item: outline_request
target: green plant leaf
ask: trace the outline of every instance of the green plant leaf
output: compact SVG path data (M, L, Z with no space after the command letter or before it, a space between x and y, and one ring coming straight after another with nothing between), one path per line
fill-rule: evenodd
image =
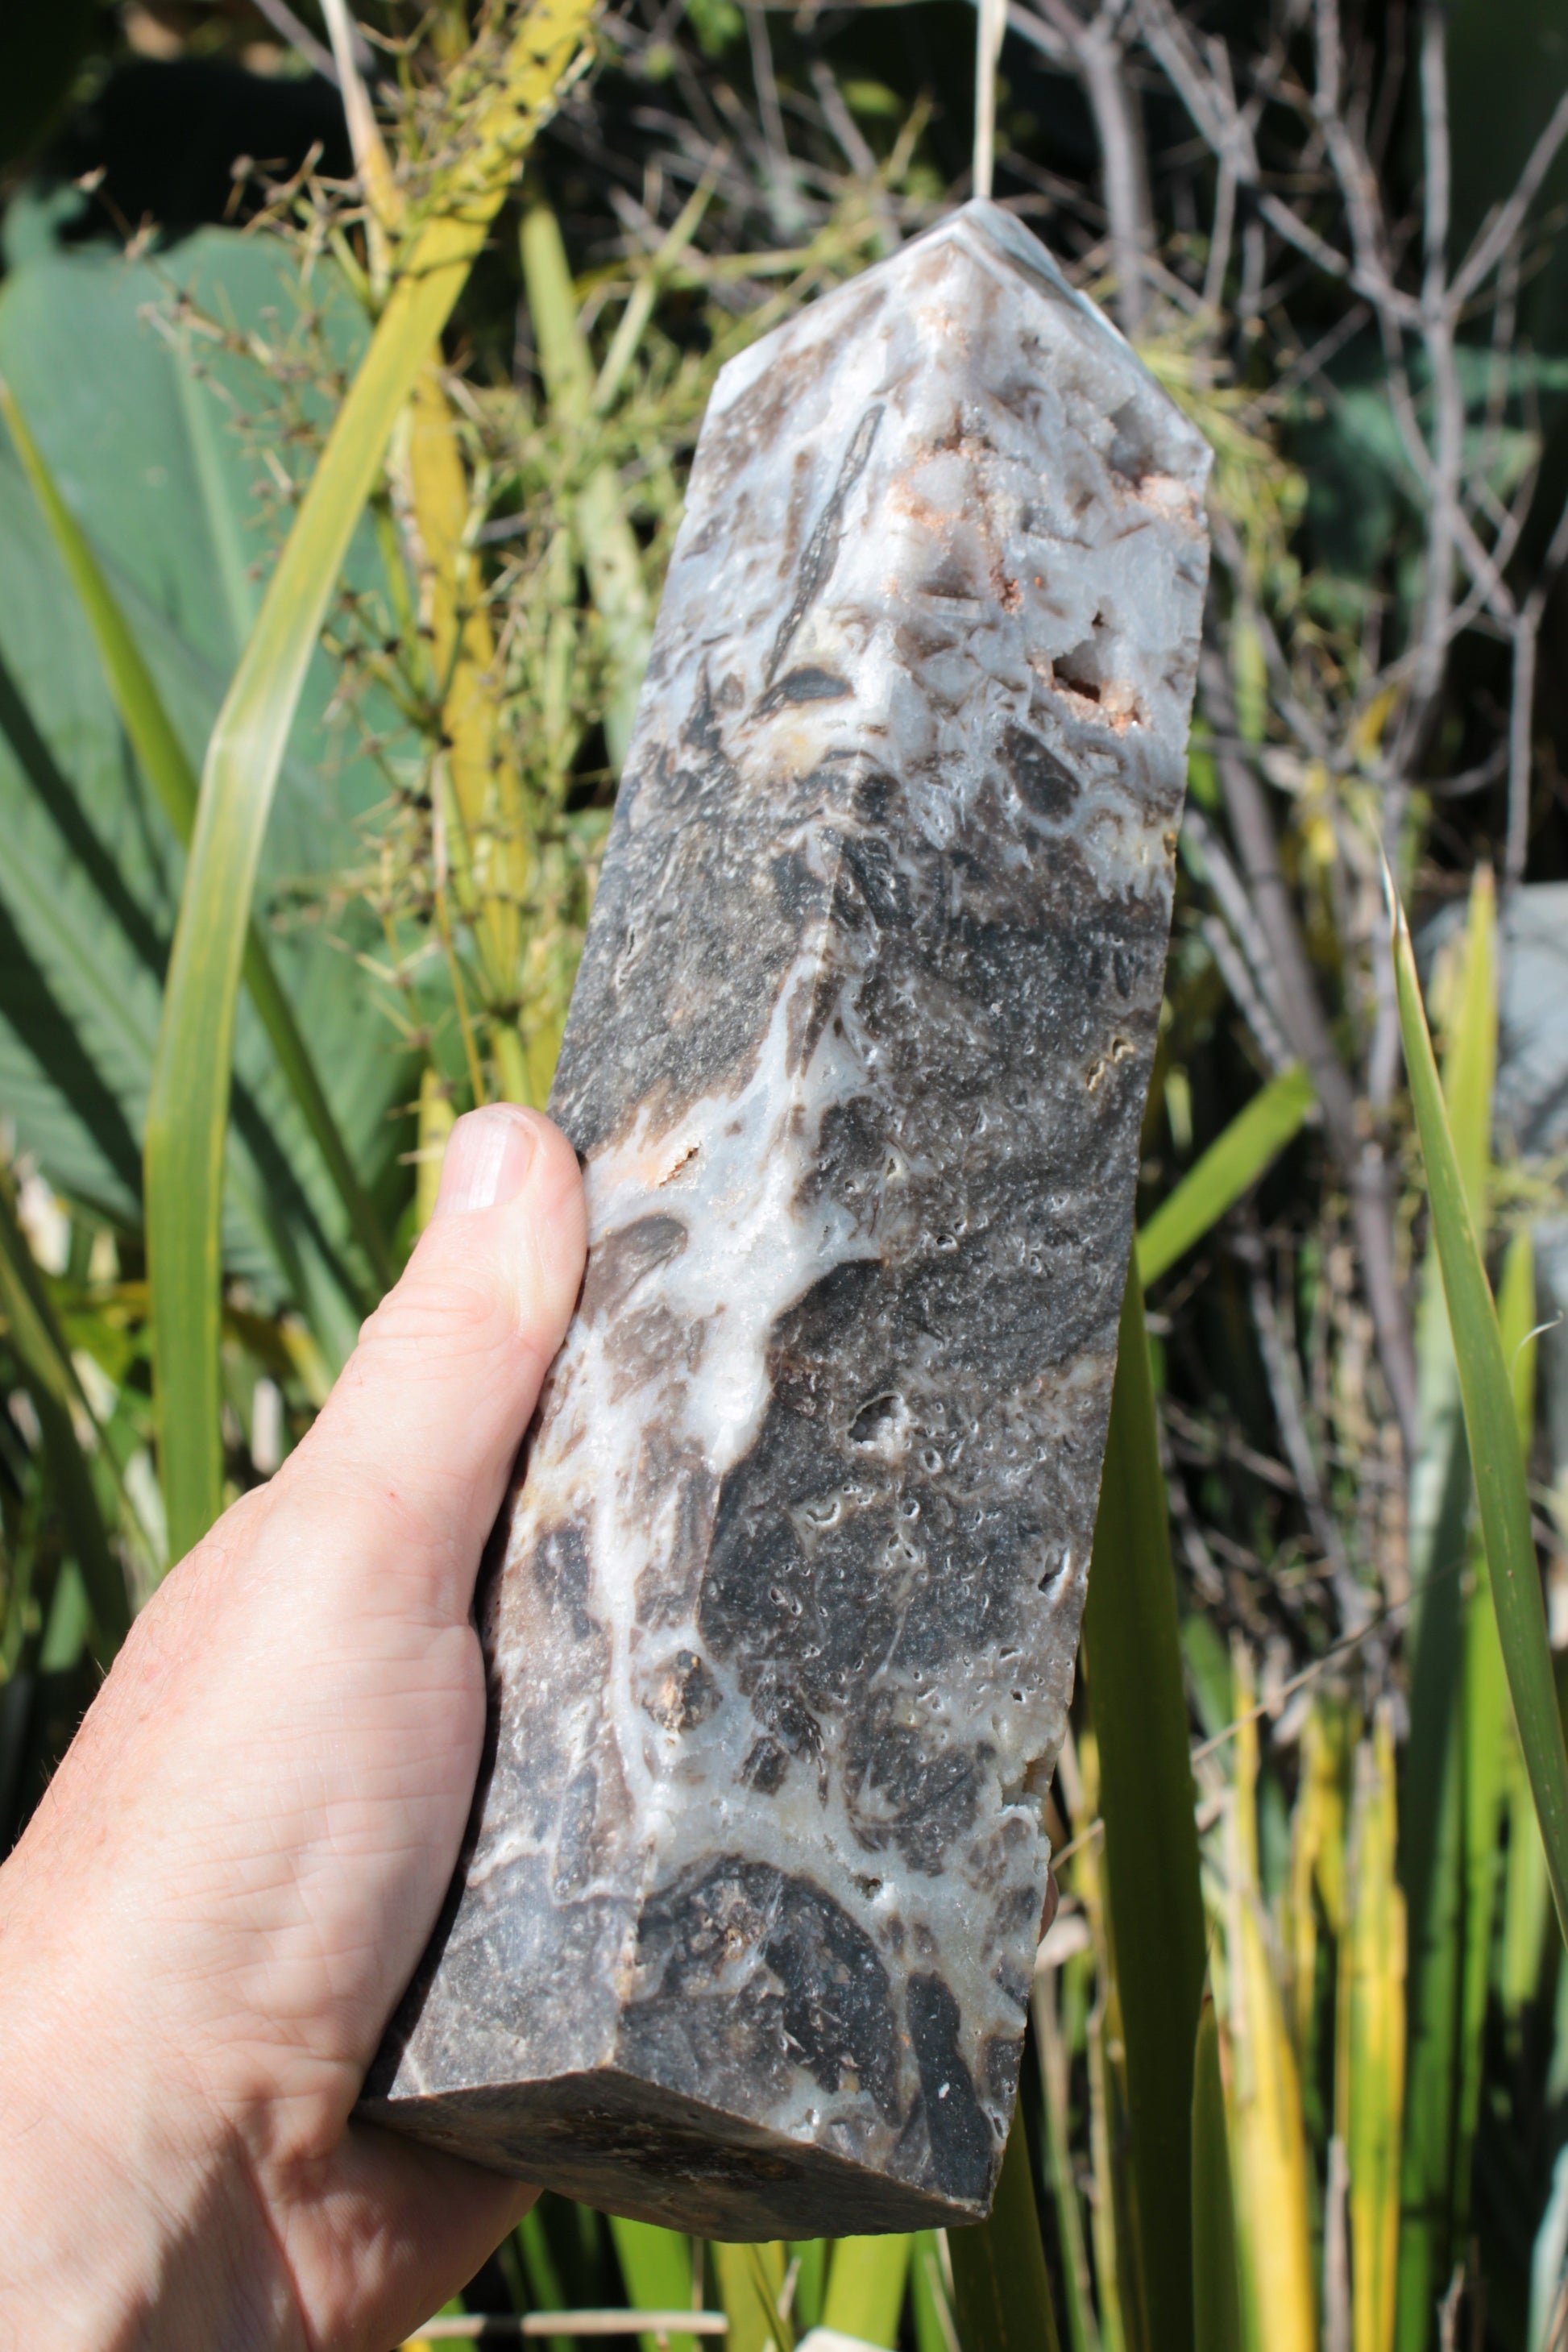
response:
M296 515L209 741L191 852L173 949L145 1125L146 1240L153 1294L154 1388L171 1555L177 1559L214 1522L222 1506L218 1360L221 1185L237 992L263 836L290 728L326 608L396 420L459 294L503 196L578 47L592 0L531 0L511 37L501 72L466 91L470 111L449 168L438 177Z
M1071 2142L1070 2058L1059 2015L1060 1969L1037 1965L1030 2000L1035 2045L1042 2082L1047 2169L1055 2208L1067 2336L1072 2352L1100 2352L1100 2331L1097 2323L1075 2156Z
M1568 1937L1568 1759L1558 1706L1510 1376L1445 1106L1403 908L1394 900L1393 946L1402 1034L1430 1203L1433 1228L1454 1339L1471 1465L1510 1692L1541 1830L1560 1927Z
M0 1008L15 1040L31 1047L32 1068L15 1060L5 1073L6 1107L60 1187L124 1226L138 1222L137 1142L155 1044L162 956L139 925L130 937L106 928L103 894L72 853L79 826L101 852L65 779L53 779L67 804L67 822L56 809L46 829L34 808L14 809L0 896ZM353 1338L347 1290L331 1243L289 1164L273 1104L240 1085L227 1141L225 1238L231 1262L300 1307L324 1339ZM0 727L16 720L6 709L4 673L0 671ZM56 831L49 856L38 836Z
M738 2352L790 2352L795 2330L782 2318L779 2308L787 2264L783 2241L752 2242L713 2242L710 2253L730 2328L725 2342Z
M1353 2304L1353 2338L1358 2352L1389 2352L1394 2339L1400 2227L1401 2156L1406 2040L1406 1922L1404 1897L1396 1879L1395 1776L1392 1737L1384 1716L1358 1753L1350 1846L1346 1930L1340 1948L1335 2083L1336 2127L1345 2147L1349 2170L1348 2205Z
M1185 2352L1192 2343L1191 2166L1194 2054L1205 1978L1205 1944L1176 1595L1141 1286L1129 1267L1082 1637L1083 1662L1098 1748L1110 1937L1122 2021L1140 2249L1151 2343L1158 2352Z
M787 2250L790 2260L796 2265L796 2278L790 2313L798 2335L803 2335L821 2322L832 2242L822 2239L789 2242Z
M99 248L28 259L0 286L0 361L66 504L90 520L93 551L188 761L208 733L220 699L268 550L256 506L258 465L225 416L247 414L266 439L279 389L249 351L257 338L279 348L293 379L352 363L364 339L363 320L330 264L319 265L304 299L293 254L279 241L206 229L157 257L132 262ZM57 1188L130 1232L141 1225L141 1132L184 850L128 746L91 633L6 434L0 433L0 1095L17 1137ZM250 1002L238 1005L235 1100L224 1201L223 1258L268 1312L289 1304L305 1318L330 1368L341 1361L362 1317L364 1282L347 1215ZM350 952L373 940L370 919L353 908L268 931L270 959L305 1035L349 1150L389 1215L408 1188L395 1108L412 1093L405 1053ZM316 900L328 876L356 864L385 790L375 762L327 714L339 679L321 652L313 660L268 837L258 900L299 890ZM232 322L230 341L163 332L187 298L194 315ZM367 536L347 567L350 586L369 586L380 567ZM390 714L374 695L363 718L383 736ZM184 341L206 355L197 382Z
M610 760L617 771L624 761L651 641L652 622L637 539L626 514L616 469L606 462L589 467L574 502L574 529L605 635L610 672L604 722ZM559 226L548 205L531 204L521 226L521 251L538 352L552 415L567 430L586 436L592 429L595 386L591 357L578 322L575 293Z
M1301 1128L1316 1099L1309 1073L1299 1064L1268 1082L1235 1118L1140 1229L1136 1243L1140 1280L1146 1288L1207 1233L1263 1173Z
M8 1172L0 1167L0 1313L24 1370L39 1423L43 1448L68 1535L91 1606L100 1661L107 1665L129 1628L131 1612L123 1570L110 1549L90 1466L77 1433L75 1416L92 1419L63 1336L18 1220Z
M1243 2352L1235 2219L1217 2015L1213 1999L1205 1992L1200 2012L1194 2056L1192 2125L1192 2210L1194 2343L1202 2352Z
M611 2217L609 2224L627 2293L633 2306L657 2311L689 2308L692 2298L691 2241L679 2232L622 2217ZM698 2352L698 2339L690 2335L673 2335L662 2339L647 2334L638 2339L643 2352L658 2352L661 2343L668 2343L668 2352Z
M822 2325L868 2343L890 2347L897 2344L912 2241L906 2234L877 2237L844 2237L837 2241L829 2270Z
M989 2221L982 2224L952 2228L947 2232L953 2280L954 2316L963 2352L1059 2352L1059 2343L1035 2200L1025 2126L1021 2111L1015 2114Z
M108 681L132 747L179 841L188 847L195 821L198 782L143 656L81 528L62 496L7 383L0 377L0 409L96 641ZM253 917L245 946L245 977L258 1016L378 1280L384 1287L395 1278L394 1264L381 1220L353 1166L313 1061Z
M959 2352L943 2261L945 2247L941 2234L934 2231L917 2231L912 2240L910 2270L910 2296L916 2352Z
M1467 1766L1477 1760L1467 1741L1467 1696L1483 1696L1484 1675L1476 1659L1487 1638L1465 1600L1463 1572L1469 1559L1470 1475L1458 1370L1434 1234L1423 1265L1416 1332L1419 1444L1409 1478L1408 1560L1413 1602L1407 1635L1412 1728L1405 1749L1398 1862L1410 1924L1409 2045L1402 2175L1397 2327L1402 2352L1417 2352L1428 2340L1430 2311L1448 2275L1459 2223L1455 2202L1462 2166L1457 2119L1467 2058L1459 2039L1467 1996L1467 1892L1478 1892L1488 1864L1473 1850L1478 1811ZM1442 1083L1452 1129L1465 1137L1460 1179L1473 1214L1485 1214L1498 1013L1491 877L1483 869L1476 877L1451 985ZM1468 1965L1479 1965L1479 1921Z

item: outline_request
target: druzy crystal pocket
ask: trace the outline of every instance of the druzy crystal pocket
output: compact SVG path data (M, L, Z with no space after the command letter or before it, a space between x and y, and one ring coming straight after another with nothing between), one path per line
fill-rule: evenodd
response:
M692 476L551 1106L585 1162L593 1240L585 1286L497 1531L479 1604L492 1685L492 1737L453 1899L371 2078L368 2114L611 2208L719 2237L799 2237L973 2220L988 2203L1012 2107L1047 1860L1039 1807L1064 1728L1097 1496L1143 1107L1157 1023L1206 561L1205 444L1121 340L1008 214L976 203L733 361L718 380Z

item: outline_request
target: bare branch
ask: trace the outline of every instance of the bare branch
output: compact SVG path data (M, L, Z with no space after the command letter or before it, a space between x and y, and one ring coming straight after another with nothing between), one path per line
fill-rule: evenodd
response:
M1385 1381L1398 1418L1407 1459L1414 1457L1416 1431L1415 1361L1408 1314L1397 1283L1394 1216L1390 1172L1381 1144L1358 1116L1354 1093L1333 1043L1303 941L1291 894L1280 867L1273 824L1260 783L1247 762L1222 751L1215 760L1231 824L1276 979L1272 995L1289 1042L1312 1076L1330 1142L1349 1194L1363 1275ZM1205 701L1225 732L1234 729L1231 690L1222 664L1212 653L1205 655L1201 671Z
M1278 197L1266 194L1258 199L1259 211L1276 231L1330 275L1339 278L1405 327L1418 325L1421 312L1417 301L1394 286L1384 271L1368 269L1344 257L1299 218Z
M1483 228L1450 285L1448 295L1450 308L1458 314L1515 242L1527 213L1568 133L1568 94L1565 90L1536 144L1510 196Z
M1273 1076L1280 1076L1296 1062L1266 1003L1251 971L1230 931L1217 916L1205 916L1202 926L1204 937L1235 1005L1242 1016Z
M1455 559L1460 534L1464 410L1454 345L1453 319L1447 299L1447 247L1451 176L1446 58L1447 20L1441 0L1424 0L1421 28L1420 71L1425 167L1424 259L1421 328L1430 371L1435 407L1435 430L1428 477L1428 505L1424 598L1411 695L1401 719L1394 764L1407 766L1428 730L1446 672L1453 599ZM1395 789L1386 795L1384 853L1394 859L1405 814L1405 793Z
M1307 1423L1306 1403L1296 1351L1287 1342L1267 1273L1262 1243L1255 1229L1244 1223L1233 1236L1233 1247L1249 1274L1249 1301L1280 1439L1315 1540L1328 1563L1343 1633L1358 1632L1371 1617L1367 1598L1352 1571L1337 1523L1330 1509Z
M1084 87L1094 121L1100 148L1120 321L1128 336L1135 336L1142 323L1154 238L1143 133L1137 100L1126 76L1123 46L1117 28L1121 9L1110 0L1089 21L1079 20L1067 0L1037 0L1041 16L1034 21L1039 34L1053 33ZM1009 19L1024 31L1030 22L1020 10L1009 10ZM1037 37L1036 45L1055 58L1058 54L1047 37Z
M891 252L902 243L902 236L893 205L889 201L875 156L846 103L832 71L825 60L816 59L811 68L813 83L826 122L856 176L866 184L878 223L883 252Z
M770 208L780 229L787 235L799 231L805 219L785 133L764 12L758 0L743 0L758 111L765 141Z
M258 12L273 28L316 72L333 85L339 86L339 72L331 50L326 47L287 4L287 0L254 0ZM361 35L356 47L364 53L357 58L363 72L369 69L371 54Z
M1513 632L1513 659L1510 709L1508 824L1504 870L1504 889L1510 892L1522 881L1528 856L1530 785L1532 770L1532 719L1540 628L1556 576L1568 558L1568 506L1565 502L1539 574L1520 612Z
M1200 133L1237 184L1251 186L1258 180L1258 166L1252 130L1217 71L1205 68L1191 34L1168 0L1137 0L1137 11L1145 44L1164 70Z
M1076 60L1073 47L1061 33L1031 10L1018 5L1018 0L1008 0L1007 26L1064 71L1076 71Z

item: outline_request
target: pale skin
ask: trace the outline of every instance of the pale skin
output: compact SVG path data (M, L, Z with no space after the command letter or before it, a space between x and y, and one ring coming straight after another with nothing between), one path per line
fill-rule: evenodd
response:
M534 2191L353 2118L363 2072L429 1935L451 1876L476 1780L484 1726L484 1675L470 1609L480 1552L582 1278L586 1223L577 1160L563 1137L539 1113L494 1105L458 1120L447 1149L438 1207L401 1281L374 1315L312 1431L269 1484L234 1505L142 1612L0 1881L0 2352L387 2352L460 2286L523 2213Z
M484 1677L470 1609L479 1552L582 1276L586 1225L575 1155L539 1114L495 1105L458 1122L447 1150L439 1207L399 1285L376 1312L315 1427L273 1480L233 1507L144 1609L0 1883L0 2345L88 2352L384 2352L460 2286L521 2215L532 2191L351 2118L364 2068L429 1933L451 1874L477 1773L484 1719Z

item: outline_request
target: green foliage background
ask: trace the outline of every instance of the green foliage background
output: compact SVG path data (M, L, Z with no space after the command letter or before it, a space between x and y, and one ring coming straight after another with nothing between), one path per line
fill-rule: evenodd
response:
M782 2352L818 2321L912 2352L1468 2344L1542 2351L1562 2324L1568 2254L1568 1979L1552 1910L1568 1788L1542 1575L1563 1575L1557 1479L1535 1403L1531 1231L1561 1211L1562 1159L1493 1144L1500 990L1492 865L1502 866L1505 964L1512 886L1568 874L1568 612L1548 579L1552 522L1568 488L1568 147L1544 175L1512 258L1458 331L1457 458L1521 610L1541 582L1538 678L1525 700L1524 866L1510 873L1507 756L1514 640L1494 599L1447 642L1418 722L1411 686L1433 570L1432 487L1412 450L1437 445L1444 375L1415 329L1394 368L1360 292L1286 240L1250 275L1269 198L1331 245L1336 184L1315 141L1312 37L1329 12L1227 0L1208 9L1039 10L1002 52L998 188L1108 302L1216 446L1215 571L1163 1039L1142 1145L1137 1279L1131 1284L1074 1731L1047 1804L1064 1906L1036 1980L1018 2121L993 2223L939 2238L705 2248L548 2197L463 2298L469 2311L717 2305L737 2352ZM725 356L965 193L973 13L956 0L772 9L633 6L602 20L595 64L530 157L354 528L287 746L253 904L205 910L220 939L252 913L353 1167L351 1186L242 991L222 1141L221 1315L217 1392L159 1344L148 1292L144 1139L185 836L118 689L17 433L0 434L0 1847L25 1821L131 1614L168 1566L161 1393L208 1408L226 1493L267 1476L308 1426L376 1293L428 1211L443 1135L475 1098L544 1098L647 631L707 393ZM350 383L397 281L401 230L367 194L324 88L252 0L78 5L0 27L0 378L126 626L193 775ZM1568 80L1568 40L1546 0L1443 23L1458 254L1505 199ZM398 204L439 214L476 28L459 0L362 11ZM1428 195L1415 59L1432 9L1346 12L1354 136L1374 141L1392 278L1418 285ZM1145 146L1154 247L1136 323L1101 168L1105 128L1059 27L1110 26ZM1263 168L1215 262L1217 179L1169 59L1222 45L1256 117ZM219 94L254 107L255 142L174 170L153 100L175 74L193 125ZM1334 1084L1385 1172L1382 1307ZM1426 962L1391 944L1377 846L1423 917L1451 907L1447 945Z

